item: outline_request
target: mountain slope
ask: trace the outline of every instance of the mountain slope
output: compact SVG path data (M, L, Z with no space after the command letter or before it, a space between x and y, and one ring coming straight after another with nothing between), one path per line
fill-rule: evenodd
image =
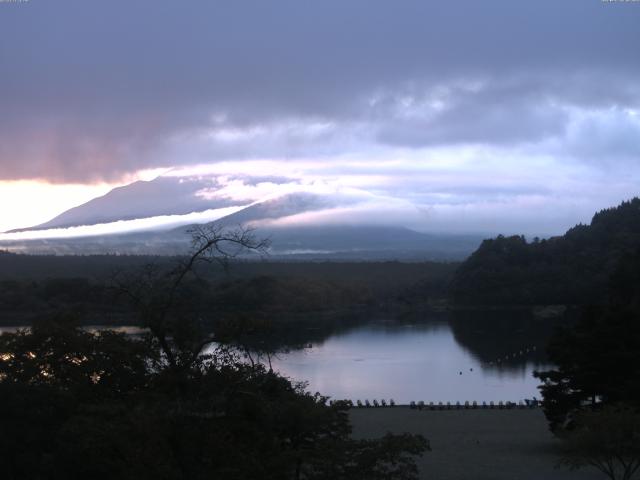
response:
M165 215L178 215L230 206L238 205L240 203L224 199L211 199L196 195L198 191L211 188L213 184L211 179L191 178L159 177L151 181L140 181L121 187L115 188L103 196L94 199L84 204L66 211L48 222L30 228L14 230L14 232L89 225L144 218Z
M321 195L302 192L297 192L254 204L239 211L215 221L211 225L232 228L241 225L256 226L257 234L271 240L271 256L301 257L305 258L392 259L421 259L460 260L466 258L480 243L482 237L471 235L424 234L402 226L386 225L332 223L309 224L292 221L273 224L268 222L305 213L318 211L359 202L359 197L332 195ZM188 231L193 226L176 228L172 233Z
M580 304L597 302L606 299L608 279L624 258L640 250L640 199L635 198L616 207L603 210L595 214L590 225L577 225L561 236L539 241L528 242L522 237L500 237L483 241L479 248L459 267L452 284L452 293L456 302L460 304L499 304L522 305L549 304Z
M303 192L298 192L284 195L253 204L239 211L214 222L219 225L227 226L242 225L257 221L272 220L308 212L321 210L336 206L341 203L336 196L314 194Z

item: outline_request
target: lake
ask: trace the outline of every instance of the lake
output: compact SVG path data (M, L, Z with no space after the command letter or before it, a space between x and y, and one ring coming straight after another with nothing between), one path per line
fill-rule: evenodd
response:
M503 401L518 401L525 398L540 397L537 387L539 383L532 375L533 371L547 368L540 339L526 335L526 331L515 327L512 334L491 326L471 338L478 340L477 345L461 343L464 336L448 322L404 324L376 324L356 327L347 331L337 333L309 348L280 355L272 362L275 369L294 380L306 380L310 391L318 391L335 399L366 400L393 398L398 404L422 400L426 402ZM488 335L495 340L493 348L487 348L483 338Z
M440 402L478 402L519 401L525 398L540 397L537 380L532 375L533 371L549 368L544 355L544 346L553 327L553 323L536 321L529 315L516 315L512 313L474 312L470 314L451 315L445 319L416 321L409 323L394 319L378 320L307 336L313 342L310 347L277 355L272 361L273 368L294 381L306 381L311 392L318 391L335 399L368 400L393 398L396 402L405 404L411 401ZM119 331L131 334L141 333L134 327L117 327ZM0 333L14 331L17 327L0 327ZM84 327L92 331L101 326Z

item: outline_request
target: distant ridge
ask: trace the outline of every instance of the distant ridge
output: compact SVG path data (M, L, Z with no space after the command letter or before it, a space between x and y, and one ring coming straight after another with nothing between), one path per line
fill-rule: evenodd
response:
M459 268L452 283L452 293L457 304L514 305L582 304L605 300L609 278L626 256L634 254L640 250L640 199L636 197L617 206L596 212L589 225L580 224L568 230L564 235L544 240L535 239L528 243L523 236L499 237L483 241L480 246Z
M258 236L271 238L271 247L268 257L273 260L334 260L367 261L391 260L406 261L459 261L465 259L480 243L481 237L471 235L429 234L417 232L407 228L375 225L315 225L300 227L260 228L255 232ZM154 231L112 235L57 239L2 241L2 247L18 252L41 254L72 255L183 255L190 249L190 236L184 231L158 232Z

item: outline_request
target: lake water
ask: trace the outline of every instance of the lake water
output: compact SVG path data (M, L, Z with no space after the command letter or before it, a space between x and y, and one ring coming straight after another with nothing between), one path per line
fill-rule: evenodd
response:
M548 369L543 353L545 344L552 329L552 323L533 320L530 316L519 317L510 313L500 315L495 312L488 312L484 315L462 313L461 318L452 316L445 321L421 321L407 324L395 320L381 321L340 329L316 337L311 347L279 355L272 359L273 368L293 380L308 382L308 390L338 399L365 400L393 398L398 404L412 401L439 402L461 402L518 401L540 395L537 388L539 383L532 375L534 370ZM135 327L119 327L120 331L131 334L140 333ZM16 327L0 327L0 333L15 331ZM85 327L91 331L101 327Z
M488 334L495 339L494 348L487 349L481 334L474 337L480 340L476 352L473 345L465 345L455 337L464 338L448 322L405 325L366 325L336 334L310 348L280 355L273 362L274 369L295 380L306 380L310 391L318 391L335 399L366 400L393 398L398 403L423 400L427 402L518 401L525 398L540 397L537 387L540 382L532 376L533 370L547 368L540 353L543 348L527 335L509 335L509 341L502 341L504 335L492 328Z

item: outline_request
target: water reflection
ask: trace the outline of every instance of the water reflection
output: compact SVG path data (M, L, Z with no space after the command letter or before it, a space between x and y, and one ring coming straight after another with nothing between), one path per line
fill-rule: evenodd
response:
M275 369L294 379L309 381L309 389L337 398L362 399L393 398L398 402L406 403L412 400L438 401L515 401L540 395L537 390L538 381L532 377L533 370L545 368L544 359L538 349L530 355L516 356L501 364L489 363L498 356L497 352L508 351L518 344L506 330L494 330L493 334L479 334L477 343L470 333L473 329L458 320L449 322L429 322L417 324L377 324L357 327L349 331L339 333L308 349L279 356L273 363ZM488 326L483 332L492 330Z
M536 319L528 312L461 312L430 319L411 317L366 321L354 318L320 319L310 327L280 329L257 341L258 351L288 351L271 359L273 367L290 378L309 382L309 389L335 398L368 399L394 398L396 402L407 403L412 400L440 402L488 401L517 401L539 395L537 380L532 377L533 371L547 368L543 349L555 325L553 321ZM128 334L141 334L141 329L125 326L116 329ZM14 331L19 327L0 327L0 333ZM85 327L90 331L99 330L101 326ZM300 348L310 344L312 348Z
M495 369L500 373L509 370L521 372L527 363L542 364L546 363L545 346L559 321L536 318L530 310L490 310L480 311L473 311L456 311L451 314L449 320L456 341L462 346L470 350L476 359L483 364L484 368Z

